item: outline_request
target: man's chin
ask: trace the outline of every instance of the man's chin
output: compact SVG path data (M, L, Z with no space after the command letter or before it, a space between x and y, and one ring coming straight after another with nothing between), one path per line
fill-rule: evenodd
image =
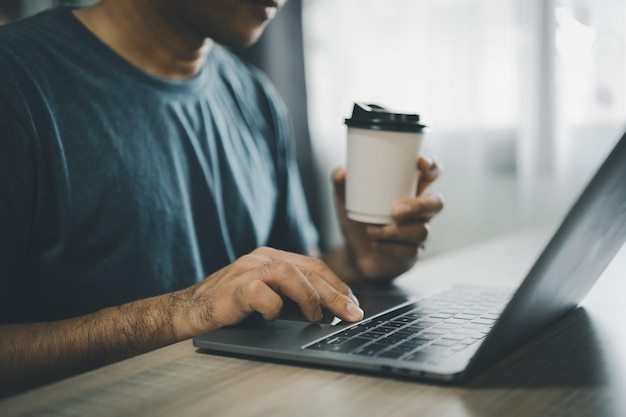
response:
M232 36L221 38L214 38L213 40L218 43L225 46L230 47L239 48L243 48L251 46L257 42L261 36L263 32L263 28L260 29L251 33L244 34L240 34L237 36Z

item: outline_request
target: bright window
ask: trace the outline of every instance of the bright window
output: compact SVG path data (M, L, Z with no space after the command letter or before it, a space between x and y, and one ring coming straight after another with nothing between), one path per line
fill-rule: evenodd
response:
M304 0L305 53L311 132L316 160L322 173L320 186L329 197L328 172L345 162L345 127L342 123L354 101L371 102L422 114L424 122L432 127L424 151L433 154L444 164L444 174L435 188L443 192L447 203L443 214L434 222L431 252L448 249L522 227L557 221L626 126L626 6L622 0L563 0L551 2L540 0ZM331 204L325 216L331 246L339 240Z

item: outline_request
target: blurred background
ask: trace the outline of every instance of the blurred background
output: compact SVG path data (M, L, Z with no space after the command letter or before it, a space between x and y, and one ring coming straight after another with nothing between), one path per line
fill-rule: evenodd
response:
M341 239L334 213L330 177L332 170L345 164L345 120L355 101L375 103L401 111L419 113L430 128L422 151L434 156L444 169L442 176L431 190L443 193L447 207L433 222L426 256L457 249L475 242L522 229L555 225L626 128L626 1L617 0L290 0L255 46L234 52L266 71L285 98L292 115L298 156L311 210L322 235L324 251L338 245ZM0 22L9 22L61 4L86 5L95 1L0 0Z

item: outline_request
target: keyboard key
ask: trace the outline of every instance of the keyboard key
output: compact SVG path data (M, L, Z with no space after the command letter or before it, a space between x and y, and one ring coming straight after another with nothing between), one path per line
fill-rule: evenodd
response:
M389 333L393 332L398 329L394 327L388 327L385 325L383 326L378 326L375 330L376 332L383 333Z
M333 351L337 352L341 352L348 353L356 349L361 347L370 342L369 339L358 338L354 338L346 341L334 347Z
M462 325L467 323L470 321L467 319L463 319L453 318L445 321L445 323L450 324Z
M459 325L448 323L441 323L434 326L434 327L438 329L454 329L460 326L457 326Z
M429 317L419 321L421 322L419 323L427 324L431 323L432 324L439 323L443 321L443 319L437 318L432 318L430 315Z
M362 356L374 356L383 350L384 350L389 347L387 344L379 344L375 343L366 346L359 350L354 351L353 353Z
M404 329L400 329L400 330L393 334L403 337L405 339L406 339L410 338L420 332L416 331L412 331Z
M457 328L452 331L452 334L467 335L473 334L477 332L479 330L462 328Z
M401 317L394 319L393 322L409 323L411 323L415 321L415 318L413 318L406 316L401 316Z
M437 313L429 316L431 318L449 319L450 318L454 316L454 314L452 313Z
M441 336L440 334L430 333L421 333L416 336L415 339L422 340L435 340L440 338Z
M454 316L454 318L464 320L470 320L474 319L479 316L478 315L463 313L459 313Z
M470 323L463 325L462 327L466 329L473 329L477 330L482 329L486 327L486 326L487 325L470 322Z
M402 343L402 346L406 346L409 348L414 349L423 346L429 342L428 340L422 339L413 338L406 341Z
M460 334L450 333L448 334L442 335L442 339L447 339L460 341L465 339L469 336L468 335Z
M371 330L361 334L359 337L362 337L370 339L377 339L381 338L385 336L385 333L375 331Z
M339 334L339 336L344 337L348 337L348 338L356 335L362 332L362 330L354 328L345 331Z
M441 335L449 333L452 329L441 328L435 327L430 327L432 328L425 329L425 331L423 332L428 333L437 334Z
M492 319L486 319L480 318L472 321L472 323L478 324L491 325L496 322Z
M400 342L407 339L406 338L406 337L396 333L394 333L387 336L383 339L382 340L389 345L392 345Z
M458 340L448 339L443 339L444 338L434 341L432 345L437 346L443 346L450 347L455 345L459 343L459 341Z
M400 344L402 345L398 345L392 348L392 350L406 353L415 350L416 347L404 344Z
M340 344L348 340L348 338L340 337L335 337L325 342L328 344Z
M425 329L429 326L416 324L417 325L411 325L404 328L403 329L403 330L410 331L416 333Z
M391 320L393 321L387 323L382 326L386 327L397 328L402 327L406 325L406 323L400 322L398 322L394 320Z

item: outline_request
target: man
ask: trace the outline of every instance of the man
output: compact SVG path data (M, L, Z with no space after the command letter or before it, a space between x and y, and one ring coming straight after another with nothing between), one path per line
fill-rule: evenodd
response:
M290 147L289 127L281 101L263 75L240 62L218 44L243 46L253 43L284 2L265 0L106 0L85 9L58 8L0 29L0 391L8 394L236 323L255 311L270 321L280 314L284 296L296 302L309 321L320 321L323 307L344 320L357 321L364 316L348 286L340 278L390 279L411 267L427 235L427 222L443 208L441 198L421 193L439 174L434 162L419 159L420 183L416 198L400 201L394 208L396 223L381 227L355 223L346 218L343 203L344 170L334 172L338 208L347 246L325 256L323 261L316 257L316 233L311 224Z

